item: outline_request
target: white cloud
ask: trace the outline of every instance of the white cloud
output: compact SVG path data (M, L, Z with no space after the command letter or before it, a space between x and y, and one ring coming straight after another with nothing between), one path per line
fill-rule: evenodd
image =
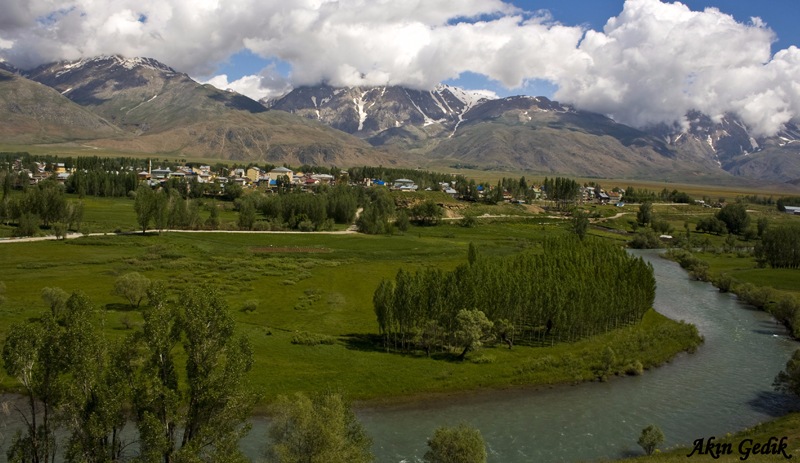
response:
M219 89L224 90L231 90L257 100L277 98L286 94L292 89L292 85L287 79L275 72L273 67L268 67L261 71L260 75L252 75L244 76L229 83L228 76L224 74L216 76L202 83L210 84Z
M556 98L582 108L611 115L619 121L639 126L661 122L680 122L689 109L697 109L717 118L728 111L736 111L759 133L773 133L786 121L800 115L800 52L793 46L770 57L774 34L757 18L745 25L714 8L697 13L680 3L667 3L656 0L627 0L621 13L599 31L559 25L546 12L526 13L501 0L225 0L0 0L0 45L0 56L25 69L44 62L105 54L152 57L190 75L210 75L219 64L245 48L268 59L280 59L292 65L291 84L374 85L394 84L426 89L468 71L486 76L511 89L523 87L528 80L542 79L558 85ZM253 96L271 96L284 90L289 82L268 68L257 76L248 76L229 82L227 75L214 77L210 82Z

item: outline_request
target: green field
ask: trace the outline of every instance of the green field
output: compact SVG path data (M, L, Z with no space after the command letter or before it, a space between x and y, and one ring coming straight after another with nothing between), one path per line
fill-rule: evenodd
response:
M404 400L423 394L538 384L567 383L597 379L602 353L607 346L615 351L619 362L611 373L623 373L638 361L645 369L665 362L677 352L693 348L698 339L690 327L672 322L652 311L646 315L643 323L572 344L557 344L547 347L518 345L512 351L499 344L471 354L465 362L428 358L423 354L385 353L380 347L372 304L373 293L381 279L393 277L399 269L413 270L431 266L448 270L466 261L468 243L473 242L484 255L502 256L537 247L543 237L567 232L563 220L540 218L481 219L475 228L465 228L452 221L436 227L412 227L405 235L358 235L181 233L92 236L72 240L0 244L0 273L7 288L7 302L0 307L4 330L12 323L35 316L46 308L39 295L43 287L57 286L69 292L83 290L98 308L98 318L109 337L118 339L131 333L142 320L141 315L112 293L115 280L124 273L139 272L154 281L163 281L176 301L187 287L216 288L224 297L240 329L254 345L256 362L251 378L267 399L294 391L343 390L354 399L375 401ZM87 199L86 221L98 230L106 230L110 223L128 224L120 229L135 229L130 199ZM295 332L306 332L334 338L333 345L304 346L290 343ZM0 385L13 390L13 380L2 376ZM251 312L240 310L255 300L258 309Z

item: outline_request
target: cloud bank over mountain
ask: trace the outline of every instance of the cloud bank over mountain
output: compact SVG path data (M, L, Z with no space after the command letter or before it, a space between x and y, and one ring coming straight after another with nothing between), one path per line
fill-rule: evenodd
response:
M529 80L542 79L557 85L556 98L581 108L606 114L618 121L640 127L654 123L683 124L686 111L694 109L719 118L726 112L737 112L756 134L771 134L800 113L800 50L793 46L771 55L774 33L757 17L745 24L714 8L697 13L680 3L667 3L656 0L627 0L620 15L609 19L602 32L560 24L545 12L526 12L502 0L412 0L399 2L387 0L127 0L0 0L0 57L23 69L51 61L107 54L153 57L191 75L211 75L220 63L244 49L268 59L280 59L292 65L290 76L279 75L273 67L232 82L223 74L208 81L256 97L278 95L292 86L326 83L337 86L402 85L423 90L466 72L481 74L511 89L521 87Z

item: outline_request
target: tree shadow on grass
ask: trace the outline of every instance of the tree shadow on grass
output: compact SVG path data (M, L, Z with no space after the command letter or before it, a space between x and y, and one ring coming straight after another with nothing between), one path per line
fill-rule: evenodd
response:
M134 312L139 310L138 308L134 307L129 304L121 303L109 303L104 306L107 311L126 312Z
M391 349L387 349L384 344L382 336L377 334L351 333L340 337L347 349L356 350L366 352L379 352L407 357L422 358L429 358L435 360L455 363L459 363L463 362L458 353L446 351L439 351L433 352L428 356L423 350L417 349L406 351Z
M347 349L369 352L387 352L381 336L377 334L353 333L342 335L341 337Z

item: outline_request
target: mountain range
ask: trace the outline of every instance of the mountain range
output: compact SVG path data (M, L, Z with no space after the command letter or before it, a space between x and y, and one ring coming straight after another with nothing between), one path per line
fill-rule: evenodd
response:
M0 61L0 142L10 144L34 144L76 141L96 147L137 152L272 163L337 165L472 166L479 168L583 176L700 180L744 178L771 183L800 181L800 126L789 122L781 132L771 137L754 137L737 116L730 113L717 122L700 113L687 114L688 127L662 125L641 129L626 126L600 114L588 112L541 97L523 96L500 98L443 85L426 92L397 86L337 88L325 85L297 88L277 99L258 102L240 94L197 83L188 76L152 59L105 56L70 62L51 63L24 72Z

